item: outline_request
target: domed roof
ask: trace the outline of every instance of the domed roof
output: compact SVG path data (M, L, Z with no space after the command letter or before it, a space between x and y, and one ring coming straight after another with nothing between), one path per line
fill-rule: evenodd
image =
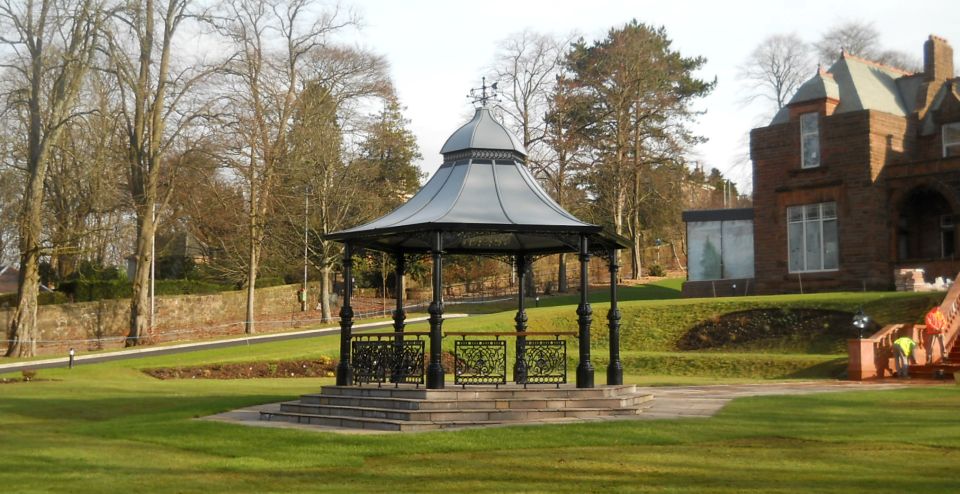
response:
M446 157L450 154L468 150L489 150L506 151L519 154L522 159L526 157L526 151L522 143L500 123L496 121L485 106L477 109L473 119L465 124L457 130L447 139L440 152Z

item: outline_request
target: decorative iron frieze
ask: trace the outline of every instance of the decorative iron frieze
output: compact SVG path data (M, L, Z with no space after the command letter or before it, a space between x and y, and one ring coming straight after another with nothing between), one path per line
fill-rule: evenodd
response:
M505 384L507 379L506 340L456 340L454 345L455 353L455 385L484 384Z
M566 344L565 340L526 340L523 344L523 358L526 371L525 380L517 380L517 384L565 384L567 380L567 363Z
M525 162L525 157L516 151L504 150L469 149L444 154L444 164L455 162L460 160L473 159L493 159L500 160L517 161L521 163Z

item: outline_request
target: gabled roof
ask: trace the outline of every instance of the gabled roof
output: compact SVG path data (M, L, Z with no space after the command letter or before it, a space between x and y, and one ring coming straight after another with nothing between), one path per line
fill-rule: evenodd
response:
M875 110L899 116L905 116L912 112L920 77L913 77L912 73L865 59L843 52L839 59L825 72L820 71L800 87L787 106L823 98L840 100L834 113L841 113L865 110ZM771 124L784 123L789 120L789 110L783 107L774 118Z

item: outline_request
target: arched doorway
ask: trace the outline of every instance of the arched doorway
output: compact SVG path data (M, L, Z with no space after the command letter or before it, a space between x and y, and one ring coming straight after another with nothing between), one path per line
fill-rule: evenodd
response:
M956 252L956 243L954 223L954 213L947 199L939 192L929 187L921 186L908 193L900 203L897 232L898 260L941 259L953 259Z

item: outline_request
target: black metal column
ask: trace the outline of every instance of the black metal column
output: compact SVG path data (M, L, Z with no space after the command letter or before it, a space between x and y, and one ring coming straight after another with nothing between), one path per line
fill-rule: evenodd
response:
M405 261L403 253L398 253L395 257L395 291L396 307L393 313L394 331L401 334L405 328L405 320L406 314L404 308L403 278L405 271Z
M340 359L336 374L336 385L341 386L347 386L351 385L353 378L351 362L351 342L354 311L351 306L351 299L353 288L352 266L353 268L352 247L348 242L344 247L343 260L344 292L343 300L339 314L340 318Z
M430 329L430 362L427 369L427 389L444 389L444 371L441 364L442 354L442 317L443 313L442 288L442 234L438 230L435 234L431 253L433 264L433 299L428 309Z
M528 319L525 309L526 281L528 258L522 254L518 254L515 261L518 280L518 309L515 318L515 328L518 333L526 332ZM525 383L527 371L525 363L525 336L518 336L516 339L514 375L514 381L518 383Z
M394 364L392 370L392 382L399 382L403 379L400 362L402 361L404 340L403 334L405 327L405 320L406 314L403 305L404 298L403 287L403 278L405 269L404 254L401 252L395 255L395 291L396 307L393 313L394 329L395 334L394 347ZM423 365L421 360L418 365Z
M611 248L609 251L609 266L611 290L610 294L611 302L610 309L607 316L609 331L609 362L607 370L607 385L623 385L623 370L620 358L620 326L621 314L618 307L617 285L619 268L616 249Z
M581 234L580 241L580 303L577 309L579 332L578 338L579 342L579 363L577 369L576 388L594 388L594 369L590 360L590 330L592 319L592 310L588 300L589 276L588 270L590 257L587 237Z

